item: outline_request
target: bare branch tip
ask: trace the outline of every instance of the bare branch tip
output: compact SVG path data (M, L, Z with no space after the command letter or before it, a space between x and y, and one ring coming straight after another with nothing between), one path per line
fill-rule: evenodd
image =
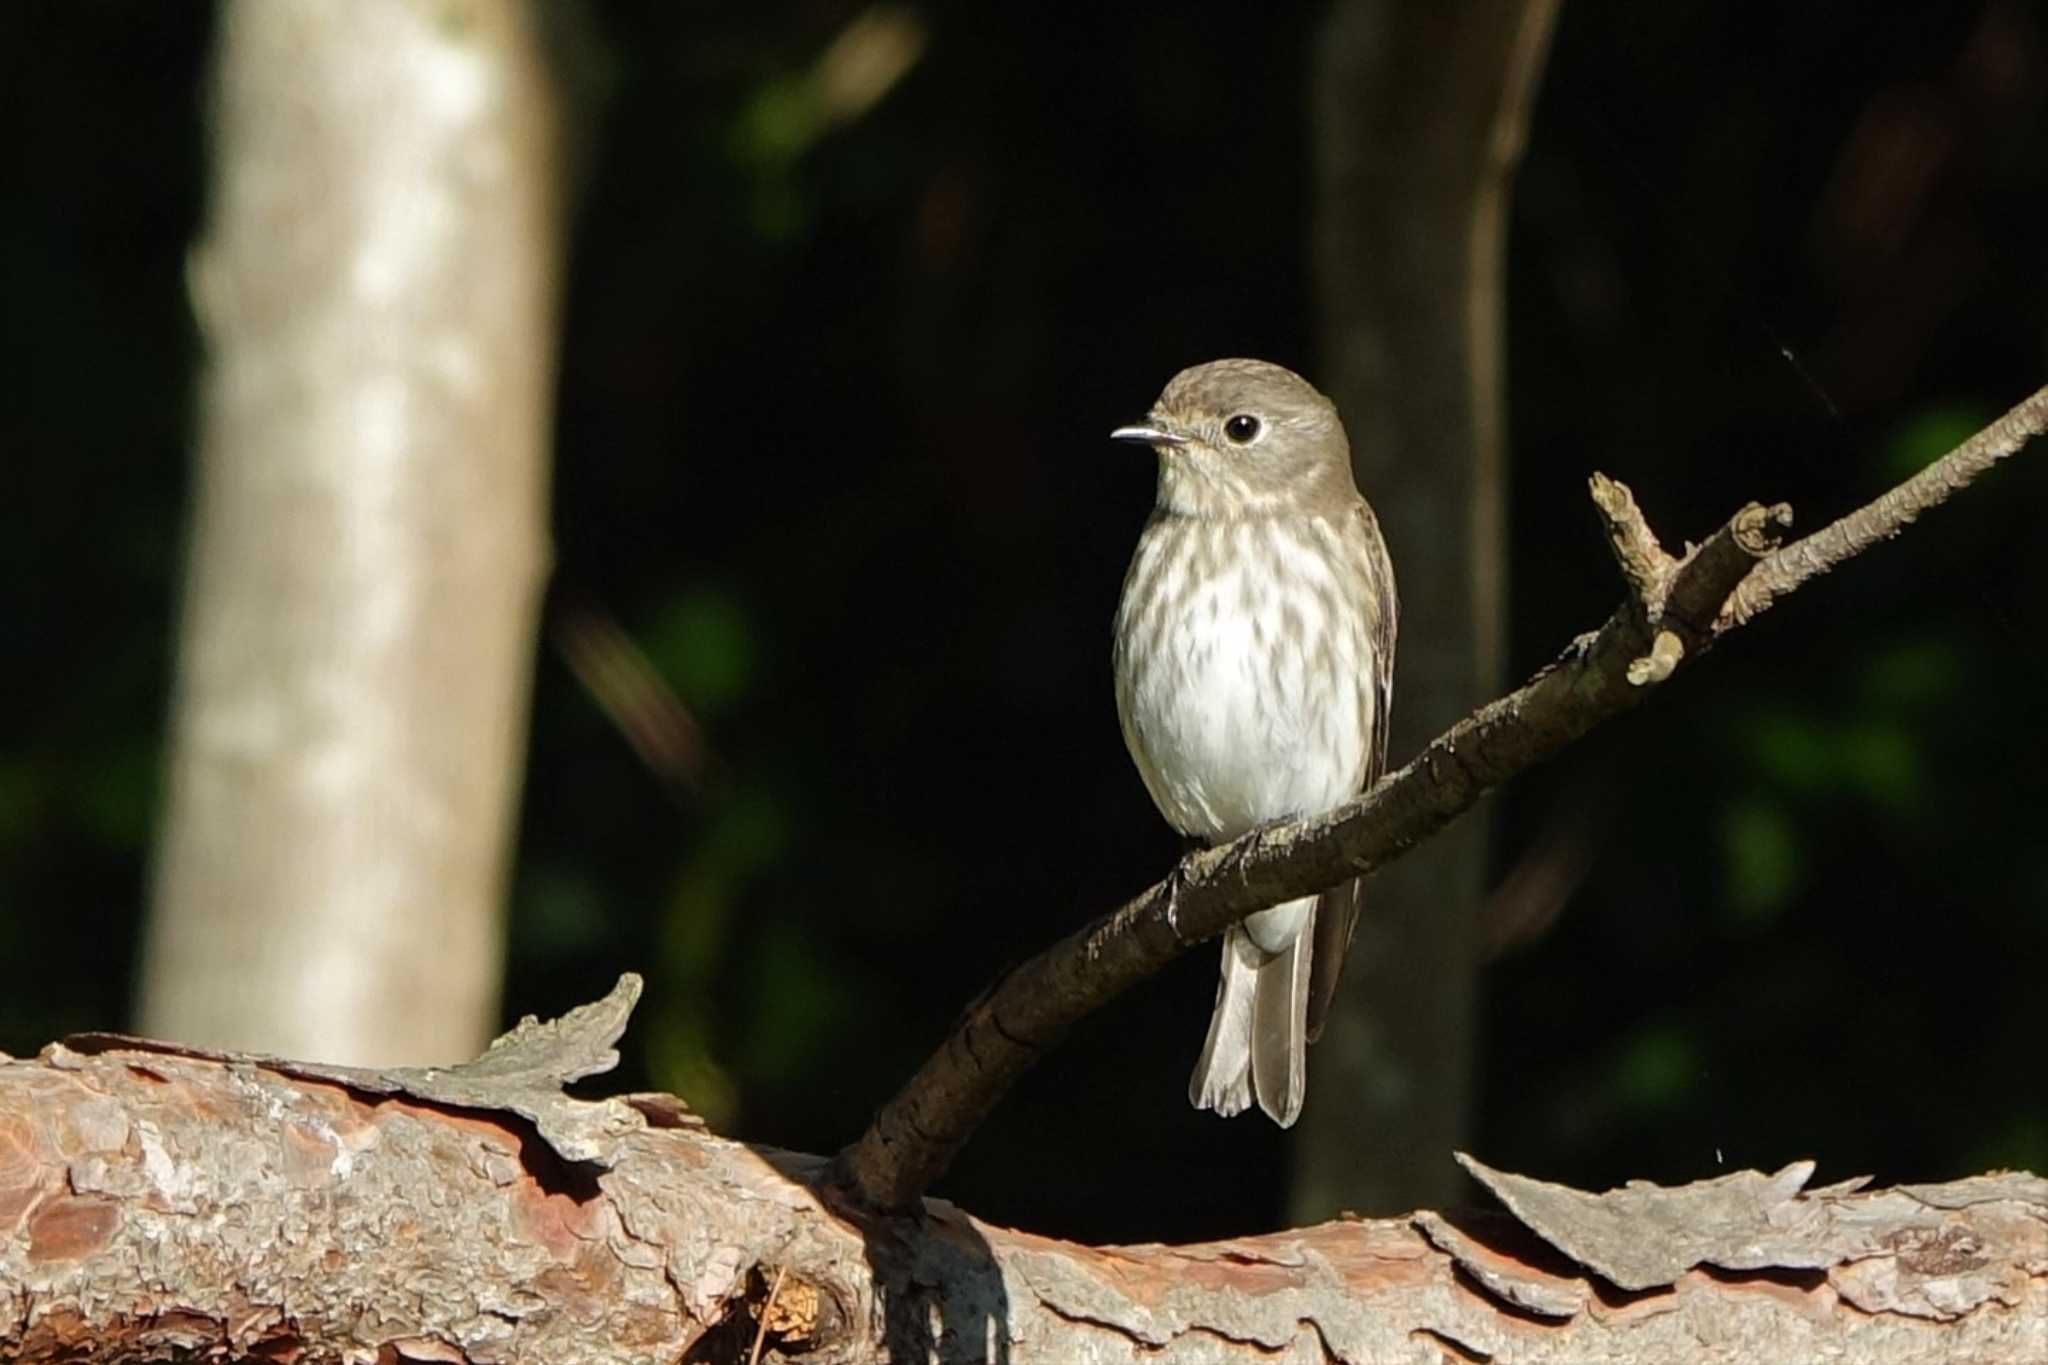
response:
M1611 526L1632 522L1640 523L1642 518L1631 491L1627 485L1599 471L1594 471L1588 478L1589 495L1603 519Z
M1790 504L1781 502L1767 507L1757 503L1750 503L1735 514L1730 524L1731 532L1741 549L1754 558L1759 558L1779 548L1795 521Z
M1589 476L1589 493L1602 520L1610 549L1633 597L1647 616L1654 617L1659 611L1675 561L1663 549L1636 502L1630 489L1623 483L1597 471Z

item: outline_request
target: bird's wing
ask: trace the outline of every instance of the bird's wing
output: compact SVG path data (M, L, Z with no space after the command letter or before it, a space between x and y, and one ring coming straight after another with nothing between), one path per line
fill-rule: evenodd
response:
M1353 880L1323 893L1319 899L1314 914L1313 939L1310 956L1305 1031L1307 1041L1312 1043L1320 1039L1327 1016L1358 919L1360 882Z
M1399 610L1398 597L1390 558L1375 516L1369 506L1361 502L1355 516L1361 548L1373 584L1369 595L1374 611L1367 635L1371 649L1370 677L1363 682L1372 692L1371 738L1360 791L1368 789L1385 771L1389 741L1394 660Z
M1394 653L1398 620L1398 599L1389 557L1375 517L1368 505L1359 503L1351 530L1370 577L1368 639L1370 655L1368 675L1360 680L1359 703L1369 711L1367 754L1359 790L1369 789L1385 770L1388 750ZM1319 1039L1356 928L1361 898L1361 883L1355 880L1324 893L1316 909L1309 984L1307 1035L1310 1042Z

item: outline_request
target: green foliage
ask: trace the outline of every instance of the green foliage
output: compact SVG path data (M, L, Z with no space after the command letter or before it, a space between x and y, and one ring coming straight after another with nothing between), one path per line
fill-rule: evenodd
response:
M825 1043L860 1017L863 1003L878 983L863 980L826 956L813 933L797 923L771 920L750 942L739 964L746 989L743 1016L747 1024L738 1045L739 1067L748 1077L766 1086L784 1087L800 1084L826 1050Z
M764 871L783 855L789 840L788 822L778 802L767 792L749 789L734 793L714 812L690 856L678 870L660 925L659 970L666 989L651 1020L650 1061L657 1083L681 1096L715 1126L729 1126L739 1115L740 1093L728 1059L736 1032L731 1023L742 1007L735 1003L728 980L760 951L760 924L751 921L739 932L744 899Z
M1649 1025L1628 1038L1614 1058L1609 1084L1623 1109L1654 1112L1683 1108L1690 1102L1701 1065L1697 1041L1691 1030L1673 1023Z
M815 81L805 76L781 76L762 81L736 120L729 148L732 158L741 164L786 175L794 162L811 148L826 127L826 115Z
M1884 446L1880 472L1890 481L1897 481L1917 472L1967 439L1998 414L1996 410L1980 404L1947 404L1923 408L1913 413L1892 435Z
M1758 929L1768 925L1790 902L1803 882L1802 851L1799 833L1786 806L1778 802L1758 797L1731 801L1723 812L1721 833L1726 869L1728 910L1735 922Z
M1966 675L1962 653L1954 641L1940 637L1905 637L1877 640L1860 674L1865 698L1872 710L1908 715L1922 720L1935 708L1959 701Z
M713 587L691 587L678 591L662 604L652 625L641 636L642 647L658 669L694 711L713 718L731 707L746 694L759 668L757 634L747 609L736 594Z
M1868 802L1903 822L1924 809L1933 781L1925 750L1936 738L1928 732L1945 707L1960 704L1967 673L1961 650L1952 640L1934 636L1879 638L1855 644L1853 664L1841 688L1840 705L1816 708L1810 693L1740 717L1741 745L1760 780L1808 803L1847 799ZM1756 811L1732 813L1748 842L1764 838Z

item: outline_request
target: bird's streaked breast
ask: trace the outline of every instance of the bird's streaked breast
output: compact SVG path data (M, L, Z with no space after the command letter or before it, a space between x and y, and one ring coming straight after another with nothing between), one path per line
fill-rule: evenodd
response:
M1114 655L1119 712L1127 742L1154 801L1176 829L1212 840L1227 838L1268 820L1328 808L1354 794L1362 783L1372 722L1371 604L1357 600L1367 589L1338 530L1321 518L1201 519L1163 515L1148 525L1132 562L1116 624Z

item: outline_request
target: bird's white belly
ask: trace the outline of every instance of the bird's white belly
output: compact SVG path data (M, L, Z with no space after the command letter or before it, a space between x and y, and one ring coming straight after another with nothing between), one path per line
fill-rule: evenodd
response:
M1212 841L1230 838L1266 821L1330 808L1357 792L1363 775L1370 722L1369 649L1361 612L1337 609L1336 585L1299 543L1283 535L1254 554L1233 553L1207 574L1176 584L1170 568L1156 619L1144 623L1157 648L1137 648L1135 637L1125 636L1119 699L1126 735L1144 781L1163 814L1181 831ZM1257 561L1281 566L1281 574L1244 567Z

